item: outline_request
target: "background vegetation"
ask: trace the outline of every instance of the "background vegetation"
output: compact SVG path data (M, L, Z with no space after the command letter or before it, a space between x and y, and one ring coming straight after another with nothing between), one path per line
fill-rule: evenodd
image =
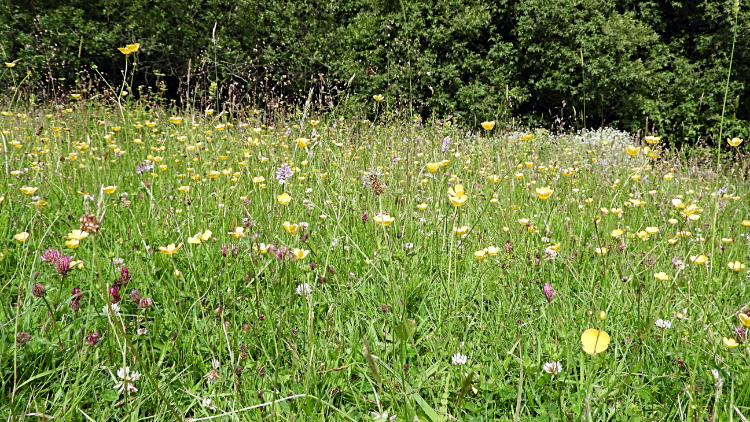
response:
M287 0L269 2L214 0L162 0L8 1L0 7L0 42L4 61L20 60L13 71L23 78L26 69L32 71L25 98L32 92L50 94L56 89L67 92L90 82L92 64L110 79L120 77L124 59L115 47L139 41L138 84L161 92L167 98L184 100L187 94L200 95L216 82L216 97L230 102L248 96L253 103L277 105L282 101L304 101L311 91L333 106L346 100L367 98L384 93L388 102L408 105L402 109L425 117L454 115L469 125L504 114L552 124L581 127L584 107L587 126L613 125L632 131L642 129L672 135L670 142L692 141L718 133L733 38L737 36L728 95L727 114L734 136L747 136L750 111L745 97L750 75L749 9L733 1L651 1L433 0L427 1L335 0L331 1ZM12 83L7 70L1 80L6 89Z

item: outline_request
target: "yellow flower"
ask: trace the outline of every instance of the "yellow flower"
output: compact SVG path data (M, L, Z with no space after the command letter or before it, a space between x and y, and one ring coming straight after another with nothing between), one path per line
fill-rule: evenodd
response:
M189 192L189 186L180 186L178 189L178 191L182 193L186 193Z
M136 44L132 44L126 45L126 47L129 51L130 53L137 52L139 49L139 43L134 43Z
M318 120L311 120L309 121L312 126L316 126L318 125L320 121Z
M377 224L382 226L386 226L390 225L394 220L395 222L395 218L390 216L387 214L384 214L373 217L373 219L376 223Z
M419 204L417 207L419 210L424 211L428 208L428 205L425 203L421 203L423 204Z
M650 234L655 234L659 232L659 229L656 227L646 227L645 231Z
M498 175L490 175L489 177L488 175L488 180L494 183L498 183L502 181L502 178Z
M264 253L266 253L269 249L271 245L267 245L263 243L261 243L253 246L253 250L257 252Z
M477 259L481 259L480 260L485 258L485 252L484 250L474 251L474 255Z
M164 246L159 247L160 252L167 255L172 256L179 250L182 245L181 243L179 247L174 245L176 244L172 243L167 246L168 247L162 247Z
M229 232L233 237L238 239L241 238L246 237L245 229L242 227L236 227L234 231L233 232Z
M65 238L68 239L79 240L79 241L85 238L89 235L87 232L76 229L70 232Z
M728 348L734 348L738 346L739 344L735 339L731 338L723 337L723 344Z
M35 193L38 189L37 187L31 187L25 186L19 189L25 194L30 195L31 195Z
M22 232L15 235L14 234L14 239L20 242L23 242L27 240L29 236L29 233L27 232Z
M659 272L654 275L655 277L656 278L661 281L666 281L670 278L669 277L666 273L663 272Z
M583 350L587 353L593 355L600 353L606 350L610 341L610 336L605 331L601 331L591 328L583 332L581 339Z
M486 121L482 123L481 122L481 126L487 131L491 131L494 127L495 125L495 121Z
M265 181L265 178L262 176L255 176L257 177L253 177L252 181L255 183L261 183Z
M598 316L598 317L600 321L604 321L606 318L606 312L601 310Z
M202 240L201 237L201 233L199 233L192 237L188 237L188 243L191 244L200 244Z
M561 245L561 243L556 243L556 244L549 247L549 249L553 250L557 252L559 252Z
M65 240L65 245L69 248L74 249L78 247L80 242L79 240L75 239Z
M605 247L597 247L596 249L595 247L595 252L599 255L603 255L607 253L608 249Z
M464 226L458 227L454 226L453 229L453 231L456 235L461 236L462 236L468 232L469 228L468 226Z
M500 250L500 248L494 246L490 246L485 249L485 250L489 255L494 256L498 254ZM559 247L559 244L558 245Z
M384 99L383 95L378 94L373 96L373 99L378 102L382 101Z
M206 109L205 112L206 115L210 115L213 114L214 110L212 109Z
M690 261L696 264L697 265L701 265L705 264L708 260L708 257L704 255L699 255L695 256L690 256Z
M282 194L277 196L277 201L278 199L279 204L284 205L288 205L291 199L291 197L288 193L284 193Z
M171 122L176 125L182 122L183 120L183 118L182 117L178 117L174 116L169 118L170 122Z
M449 188L448 191L449 196L460 196L464 194L464 189L462 185L461 184L457 184L456 186L455 184L455 188Z
M642 240L648 240L649 236L647 232L645 231L641 231L636 233L636 235Z
M295 259L300 260L306 257L310 252L309 250L305 250L296 248L291 249L293 254L295 258Z
M126 47L118 47L118 50L123 54L127 55L131 53L129 49Z
M534 135L532 134L525 134L520 137L520 139L524 141L528 141L532 139Z
M655 144L659 142L661 138L660 137L650 136L646 136L644 139L650 144Z
M671 173L666 173L663 177L664 180L667 181L671 181L673 179L674 175Z
M103 189L105 193L110 194L114 193L116 191L117 187L118 186L108 186Z
M739 146L743 141L743 139L737 138L733 138L731 139L727 139L727 143L728 142L730 146L735 147Z
M619 229L616 229L611 232L611 236L617 238L621 236L624 232L623 230L618 228Z
M739 318L742 324L746 327L750 327L750 317L743 313L739 313Z
M16 65L16 63L14 62L5 62L6 67L11 68L15 67Z
M722 238L721 241L726 244L732 243L735 240L732 238Z
M460 196L452 196L449 198L453 205L457 207L459 207L465 203L468 199L468 195L462 195Z
M428 170L430 173L434 173L439 169L440 165L439 163L434 163L430 162L432 163L427 163L426 166Z
M743 220L741 223L742 226L745 227L750 227L750 220Z
M300 148L305 148L310 143L310 139L304 138L299 138L295 140L297 144Z
M740 261L736 261L734 262L729 262L728 264L729 268L735 271L740 271L745 268L745 265L744 264L739 262Z
M221 173L219 171L215 170L212 170L207 173L207 174L209 177L213 179L219 177Z
M636 156L637 154L640 150L640 148L633 146L628 146L626 149L627 154L632 157Z
M204 233L196 235L196 237L201 237L199 238L203 241L206 241L210 240L212 235L212 231L210 230L206 230Z
M537 196L541 199L547 199L553 192L553 190L548 187L543 187L541 188L536 188L536 192Z
M282 225L285 230L289 233L294 233L298 228L299 227L298 224L292 224L287 221L285 221Z

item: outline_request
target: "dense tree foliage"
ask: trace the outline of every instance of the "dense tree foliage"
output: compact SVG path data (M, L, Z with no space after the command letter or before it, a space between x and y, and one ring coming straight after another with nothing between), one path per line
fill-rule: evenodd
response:
M437 117L452 115L464 124L505 116L532 116L551 124L580 125L585 112L587 126L614 125L631 130L652 128L681 142L718 133L733 43L736 35L724 128L733 134L747 136L750 114L746 93L750 82L750 7L733 1L475 0L339 0L325 1L305 0L262 2L243 0L137 0L126 2L111 0L9 0L0 7L0 41L5 62L21 59L13 70L22 77L27 69L33 71L32 79L49 94L55 89L67 92L94 78L90 70L93 65L111 81L122 77L124 58L115 47L139 41L137 82L174 98L216 98L267 104L282 101L304 101L311 91L325 104L362 104L374 94L384 94L391 108ZM8 88L12 83L6 72L1 83Z

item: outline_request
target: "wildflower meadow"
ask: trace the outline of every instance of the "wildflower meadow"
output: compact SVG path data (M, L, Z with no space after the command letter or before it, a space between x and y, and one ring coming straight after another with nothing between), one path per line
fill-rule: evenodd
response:
M446 118L416 119L378 94L354 108L331 108L313 100L287 108L245 105L227 110L210 101L179 106L132 95L126 82L100 92L77 89L48 104L9 103L0 116L3 164L0 191L0 388L0 412L6 420L73 421L204 421L520 421L746 420L750 415L750 291L750 220L747 142L727 132L715 146L675 148L657 130L631 133L610 129L554 130L530 127L490 112L475 125ZM138 54L139 43L120 48L126 60Z

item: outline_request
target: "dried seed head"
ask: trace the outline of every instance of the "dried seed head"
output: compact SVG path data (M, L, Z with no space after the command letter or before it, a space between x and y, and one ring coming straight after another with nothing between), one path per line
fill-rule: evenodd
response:
M33 285L32 292L33 296L37 298L43 298L46 294L46 288L41 284L37 284L39 283Z
M80 218L81 227L80 225L80 230L89 233L96 233L100 226L97 220L96 216L86 213Z

